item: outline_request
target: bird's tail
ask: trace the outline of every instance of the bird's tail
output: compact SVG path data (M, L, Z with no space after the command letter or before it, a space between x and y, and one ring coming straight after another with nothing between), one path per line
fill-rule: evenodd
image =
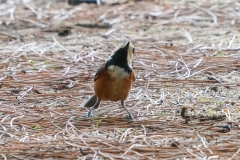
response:
M89 108L93 106L97 101L97 97L95 94L93 95L88 99L81 104L81 107L85 107Z

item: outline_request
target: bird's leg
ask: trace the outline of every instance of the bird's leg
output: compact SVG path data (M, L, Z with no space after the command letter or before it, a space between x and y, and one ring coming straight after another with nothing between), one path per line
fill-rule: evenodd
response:
M96 102L90 109L87 113L86 115L87 119L88 117L92 117L92 110L98 108L101 102L101 101L98 97Z
M128 114L128 118L132 121L134 121L134 117L133 116L126 107L124 101L125 100L121 100L121 104L126 110Z

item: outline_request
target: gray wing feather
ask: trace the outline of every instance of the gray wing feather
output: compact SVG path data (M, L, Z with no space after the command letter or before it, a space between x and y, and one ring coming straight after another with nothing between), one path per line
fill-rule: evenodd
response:
M94 83L96 81L100 73L105 66L105 63L101 65L101 66L97 71L94 76Z
M92 96L81 104L81 107L85 107L89 108L93 106L97 101L97 96L96 95L92 95Z

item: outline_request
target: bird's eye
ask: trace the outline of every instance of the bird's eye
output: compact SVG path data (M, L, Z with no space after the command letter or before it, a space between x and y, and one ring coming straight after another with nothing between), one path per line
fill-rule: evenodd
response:
M135 48L132 49L133 55L135 52Z

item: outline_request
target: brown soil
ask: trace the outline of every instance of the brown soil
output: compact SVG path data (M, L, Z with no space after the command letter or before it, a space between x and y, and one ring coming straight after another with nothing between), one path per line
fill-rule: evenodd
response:
M201 0L197 1L185 0L180 1L168 0L128 1L127 3L94 5L95 4L83 4L76 6L70 6L66 2L58 0L7 0L0 3L0 106L0 159L7 159L239 159L240 144L239 139L240 79L240 18L240 3L232 0ZM127 118L126 112L119 103L105 102L98 109L93 111L94 116L88 119L84 117L89 109L80 107L81 103L93 94L93 77L97 69L108 57L113 49L120 44L130 40L136 48L136 54L134 58L133 67L136 73L136 80L125 104L137 120L130 122Z

